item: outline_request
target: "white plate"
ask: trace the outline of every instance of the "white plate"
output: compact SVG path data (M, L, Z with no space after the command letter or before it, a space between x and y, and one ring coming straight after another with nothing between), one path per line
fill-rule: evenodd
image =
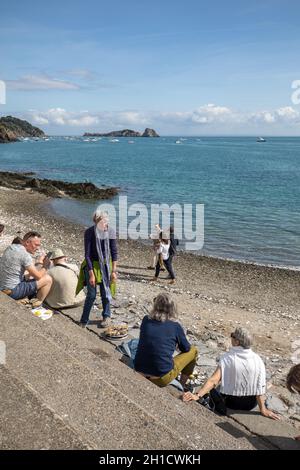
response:
M114 336L109 335L105 333L105 337L111 339L122 339L128 336L128 333L122 335Z

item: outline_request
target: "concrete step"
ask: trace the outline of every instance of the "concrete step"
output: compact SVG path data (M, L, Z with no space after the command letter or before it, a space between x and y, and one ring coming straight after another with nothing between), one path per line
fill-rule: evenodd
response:
M229 415L230 419L218 417L214 414L208 412L204 409L204 415L209 414L209 420L217 425L233 436L239 436L239 439L246 432L247 438L251 440L252 444L257 448L281 449L290 450L300 450L300 445L299 441L295 441L294 437L300 434L290 424L282 420L278 421L270 420L263 417L257 411L245 412L239 412L229 411ZM80 319L82 308L75 308L63 311L63 315L75 322ZM102 338L101 329L97 329L97 322L93 321L88 327L88 331ZM179 395L172 386L167 388L175 397ZM201 412L203 412L203 408L193 404L197 409L196 416ZM196 417L190 416L190 426L192 427ZM106 343L101 341L104 347ZM196 412L193 406L193 414ZM185 415L188 416L187 410Z
M80 450L87 448L75 431L65 424L62 419L40 401L36 394L22 382L15 378L3 365L0 369L0 413L1 417L0 432L0 447L2 450L39 449L48 450L76 449Z
M6 370L27 390L32 390L33 396L49 410L60 418L60 422L75 433L74 448L84 447L106 449L239 449L270 448L269 444L236 425L229 426L227 418L220 418L195 403L185 404L175 397L158 388L120 362L120 357L111 345L99 339L96 334L80 328L68 318L62 315L55 315L45 322L33 316L31 311L0 294L0 339L6 343L7 353ZM12 423L16 419L12 413Z

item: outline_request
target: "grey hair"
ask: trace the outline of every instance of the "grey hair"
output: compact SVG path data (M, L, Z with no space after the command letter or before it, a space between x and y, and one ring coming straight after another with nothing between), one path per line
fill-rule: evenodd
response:
M177 307L174 301L170 298L168 294L162 293L153 299L153 307L149 315L150 318L154 320L163 322L167 320L174 320L178 317Z
M249 349L251 346L252 342L252 338L250 334L247 329L241 327L237 327L231 336L236 340L238 341L240 346L245 349Z
M95 223L97 223L101 220L106 219L108 222L108 213L101 210L101 207L99 207L94 211L93 216L93 222Z

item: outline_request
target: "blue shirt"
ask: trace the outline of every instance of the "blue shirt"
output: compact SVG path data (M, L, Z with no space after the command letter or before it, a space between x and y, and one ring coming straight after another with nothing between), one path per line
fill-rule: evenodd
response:
M149 376L161 377L172 370L174 366L173 359L173 354L177 345L181 352L188 352L190 349L190 345L186 338L185 334L182 327L178 322L170 320L163 322L150 319L147 315L143 319L141 326L139 343L134 363L135 370Z

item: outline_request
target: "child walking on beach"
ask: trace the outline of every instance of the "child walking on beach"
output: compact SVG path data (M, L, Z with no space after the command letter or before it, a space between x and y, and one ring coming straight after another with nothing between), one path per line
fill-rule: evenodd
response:
M160 243L162 231L162 230L159 224L155 225L155 232L151 234L150 234L149 238L153 241L153 245L152 250L153 248L153 254L151 259L151 263L148 267L147 269L155 269L158 260L160 263L161 269L164 271L163 261L161 255L157 253L159 246L160 248Z
M175 275L172 264L172 256L171 258L169 254L170 246L170 241L167 234L163 232L162 234L162 238L157 249L158 260L156 264L156 266L155 277L151 280L155 281L158 279L161 268L161 264L160 257L162 258L163 262L163 263L169 274L171 280L169 284L173 284L175 281Z

